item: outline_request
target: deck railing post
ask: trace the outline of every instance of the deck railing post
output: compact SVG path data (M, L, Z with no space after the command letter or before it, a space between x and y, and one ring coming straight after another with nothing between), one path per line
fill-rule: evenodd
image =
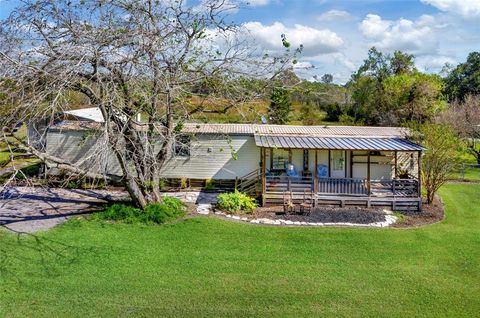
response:
M417 187L418 195L421 199L421 170L422 160L421 162L422 156L422 151L418 151L418 159L417 166L418 174L418 181L417 179L418 184Z
M371 162L370 151L368 151L367 162L367 190L369 197L371 193L371 173L370 168Z
M314 181L313 190L316 194L318 191L318 177L317 173L318 165L318 152L315 148L315 157L314 174L314 178L313 183Z

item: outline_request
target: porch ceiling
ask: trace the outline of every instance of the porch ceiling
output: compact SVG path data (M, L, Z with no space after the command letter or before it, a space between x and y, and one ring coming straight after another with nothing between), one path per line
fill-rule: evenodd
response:
M399 138L391 138L341 137L327 137L272 135L255 134L255 141L257 146L268 148L306 149L321 149L344 150L367 150L390 151L419 151L424 150L424 148L405 139Z

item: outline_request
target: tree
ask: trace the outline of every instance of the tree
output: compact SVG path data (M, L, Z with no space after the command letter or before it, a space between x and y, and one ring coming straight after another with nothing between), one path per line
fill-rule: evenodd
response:
M402 52L397 50L392 54L394 55L390 57L390 69L393 74L398 75L411 73L415 70L414 61L414 55Z
M446 85L445 91L448 96L450 101L454 101L456 99L463 100L468 95L480 95L480 52L471 52L468 56L466 62L460 64L451 70L445 79Z
M291 109L291 103L289 98L289 94L288 90L282 87L275 87L272 92L270 97L271 101L268 111L268 115L272 124L284 124L288 123Z
M26 0L0 26L0 86L7 99L16 105L9 114L0 118L0 126L5 130L19 122L32 123L41 118L51 124L59 112L70 107L67 97L73 92L84 96L91 106L99 107L105 121L94 130L99 152L93 154L98 162L110 154L118 161L123 176L116 181L123 183L136 205L143 208L150 202L161 201L160 185L162 165L171 157L175 141L182 138L182 123L196 113L222 113L256 97L242 85L242 79L250 78L272 79L290 67L292 59L300 50L293 50L279 56L267 55L250 45L244 27L228 22L228 13L237 8L233 2L222 0L207 0L191 5L181 1L90 0ZM110 179L116 178L97 171L93 162L89 167L81 167L44 152L16 138L16 146L32 153L43 161L49 167L55 167L83 177ZM222 109L208 107L212 101L224 104ZM144 114L147 122L137 122L138 113ZM206 95L202 87L205 83L211 84ZM286 41L284 36L278 40Z
M321 77L321 81L326 84L331 84L333 81L333 75L331 74L325 74Z
M451 127L455 131L457 135L465 141L467 145L467 151L474 156L478 164L480 164L480 150L479 146L480 134L480 95L469 95L471 94L465 96L464 100L462 101L457 100L450 104L446 111L441 113L438 118L438 121L444 125Z
M379 82L383 81L386 78L391 75L391 69L389 65L389 56L384 54L380 51L373 47L369 49L367 58L357 71L357 72L352 75L352 80L355 81L359 78L363 76L367 76L375 78Z
M422 184L426 192L427 200L428 204L432 203L435 195L439 188L447 181L451 174L458 166L458 154L461 147L461 143L449 127L437 124L428 123L416 127L412 139L418 143L422 144L426 149L423 155L421 168Z
M370 48L367 58L357 72L353 74L348 86L352 91L353 104L347 110L347 114L357 122L364 122L371 125L398 125L413 120L424 122L430 120L444 107L443 82L437 75L424 74L415 69L413 61L414 56L396 50L393 55L386 55L374 48Z
M407 122L414 121L421 123L430 121L445 108L445 102L442 92L444 86L441 78L438 75L415 72L411 74L405 73L398 75L391 76L383 82L385 107L381 113L381 120L385 123L391 125L399 125Z

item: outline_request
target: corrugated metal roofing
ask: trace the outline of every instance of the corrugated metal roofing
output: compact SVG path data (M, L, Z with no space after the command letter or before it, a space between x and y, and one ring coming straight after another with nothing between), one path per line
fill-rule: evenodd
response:
M352 150L367 150L390 151L419 151L424 150L424 148L405 139L394 137L386 138L360 137L329 137L307 136L287 136L255 134L255 141L257 146L269 148L282 148L319 149Z
M287 125L251 124L227 124L205 123L184 123L182 131L186 133L202 134L251 135L257 134L270 135L285 135L333 137L338 136L373 137L404 137L407 131L405 128L395 127L377 127L355 126L309 126ZM101 111L96 107L89 108L67 111L63 113L76 117L81 121L91 121L101 123L104 121Z
M104 122L104 119L102 114L99 108L95 107L88 108L73 110L65 111L64 114L70 115L75 117L79 119L80 120L84 120L96 122L100 122L98 123Z
M288 135L311 136L339 136L372 137L404 137L407 131L405 128L395 127L377 127L355 126L306 126L284 125L252 124L207 124L185 123L182 131L187 133L214 134L241 134L252 135L256 134L269 135Z

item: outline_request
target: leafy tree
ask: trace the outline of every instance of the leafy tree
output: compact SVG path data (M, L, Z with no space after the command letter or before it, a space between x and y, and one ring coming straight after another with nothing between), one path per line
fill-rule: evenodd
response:
M403 74L391 76L383 82L385 107L382 111L381 115L382 121L391 125L398 125L407 122L414 121L422 123L433 120L436 115L445 108L445 102L442 94L443 86L443 82L439 76L416 72L412 74L403 73Z
M390 58L390 69L393 74L398 75L402 74L411 73L415 69L414 64L414 55L413 55L396 50Z
M450 104L446 111L441 113L438 119L439 123L452 128L457 134L461 138L467 143L467 151L474 156L478 164L480 164L480 147L479 143L480 137L480 95L469 95L471 94L465 96L464 100L462 101L457 100Z
M79 95L101 111L104 120L95 131L97 152L93 150L88 162L76 163L52 155L17 138L14 146L34 154L50 168L57 168L77 176L122 182L137 206L145 208L148 203L161 201L160 190L163 166L171 159L175 141L182 137L183 122L198 113L223 113L247 103L256 97L242 84L242 79L266 79L262 94L269 91L267 78L274 80L279 73L291 68L292 62L299 50L289 50L279 56L268 56L264 58L258 48L247 46L246 33L243 26L228 22L227 14L238 8L234 1L210 0L191 4L183 1L94 0L82 1L60 0L24 0L8 18L0 22L0 88L6 101L14 101L15 106L0 119L0 129L7 129L21 122L29 124L40 118L46 121L46 126L51 125L59 111L71 106L66 95ZM121 177L110 176L98 167L104 167L102 159L114 157L121 170ZM147 122L137 122L138 113L146 114ZM221 109L211 107L213 101L221 104ZM279 37L287 48L286 37ZM14 88L9 88L7 81L14 82Z
M353 76L348 86L352 91L352 104L346 113L357 122L362 121L371 125L396 125L413 120L424 122L430 120L443 108L444 102L442 92L443 84L439 76L422 74L414 68L413 56L396 50L392 56L383 54L375 48L371 48L367 58L364 63Z
M380 82L389 76L391 72L389 65L389 56L384 54L376 49L377 48L373 47L369 49L367 59L365 59L363 65L353 74L352 78L354 81L363 76L367 76L375 78L376 80Z
M451 129L443 125L428 123L416 127L412 139L421 144L426 148L422 158L421 177L422 175L422 184L426 192L427 200L428 204L432 203L435 195L438 190L448 179L458 166L458 154L462 144L460 140L455 135Z
M321 77L321 81L326 84L331 84L333 81L333 75L331 74L325 74Z
M451 101L458 99L462 100L469 94L480 95L480 52L471 52L468 56L466 62L460 64L450 71L445 80L446 84L445 91Z
M338 103L333 103L328 105L327 104L326 110L327 116L326 114L325 120L335 122L339 121L340 116L343 114L343 111L341 107Z
M282 87L275 87L272 92L270 98L271 100L268 112L268 115L270 119L270 123L275 124L284 124L288 123L291 109L291 103L289 98L289 94L288 90Z

